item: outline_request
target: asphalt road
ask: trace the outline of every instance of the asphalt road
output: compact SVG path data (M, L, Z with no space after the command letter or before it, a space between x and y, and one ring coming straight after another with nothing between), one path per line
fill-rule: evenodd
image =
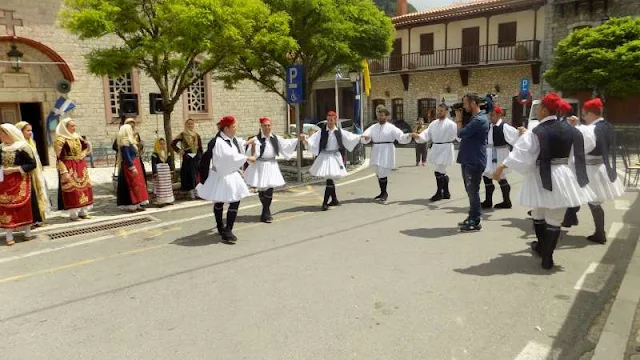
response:
M543 271L525 244L534 237L525 208L487 212L481 233L459 234L456 223L465 218L468 204L457 165L450 168L452 199L432 204L427 201L435 189L432 168L413 167L413 149L398 150L398 169L389 176L389 203L379 204L369 200L379 192L371 168L342 180L337 190L342 206L326 212L319 211L323 187L310 186L276 194L273 208L275 223L260 224L257 197L243 200L236 229L237 245L225 245L215 233L210 205L152 214L153 222L108 232L51 241L42 239L0 248L0 358L4 359L484 359L491 360L584 359L595 346L608 303L618 286L640 235L640 203L636 192L628 192L625 197L605 205L610 240L607 245L593 245L583 238L592 232L592 218L586 206L579 214L582 224L563 235L555 257L558 266L551 272ZM513 197L517 197L521 176L512 175Z

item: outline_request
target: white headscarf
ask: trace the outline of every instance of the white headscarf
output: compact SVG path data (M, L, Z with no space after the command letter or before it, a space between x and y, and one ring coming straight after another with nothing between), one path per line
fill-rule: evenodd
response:
M0 126L5 133L14 141L12 145L2 144L2 151L10 151L25 150L33 159L33 152L30 146L26 141L22 133L16 126L12 124L5 123Z
M68 123L73 120L70 118L66 118L62 120L61 120L56 129L56 136L64 138L70 140L74 140L79 139L81 138L80 133L79 135L77 131L71 134L67 128Z

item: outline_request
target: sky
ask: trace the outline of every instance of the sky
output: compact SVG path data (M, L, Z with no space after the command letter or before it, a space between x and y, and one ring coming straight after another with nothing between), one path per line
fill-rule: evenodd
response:
M466 0L409 0L408 2L412 4L419 10L423 10L428 8L445 6L450 5L454 3L469 2Z

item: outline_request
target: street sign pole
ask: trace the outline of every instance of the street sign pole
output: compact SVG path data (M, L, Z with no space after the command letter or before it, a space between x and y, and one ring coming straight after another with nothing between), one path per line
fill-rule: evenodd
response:
M297 148L297 168L298 182L301 183L303 179L302 178L302 169L303 151L300 143ZM297 136L302 133L303 130L301 122L300 109L300 104L296 102L295 106L296 126Z

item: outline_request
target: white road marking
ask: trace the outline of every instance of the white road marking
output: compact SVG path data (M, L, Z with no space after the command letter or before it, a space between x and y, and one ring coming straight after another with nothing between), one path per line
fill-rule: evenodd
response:
M587 276L594 273L598 267L599 263L593 262L588 267L579 279L574 287L575 290L582 290L585 281Z
M338 183L337 182L336 187L338 187L350 184L364 180L377 176L376 175L375 173L363 177L347 181Z
M551 348L548 346L538 343L534 341L530 341L526 346L519 354L514 360L543 360L547 358L550 352Z
M614 201L615 205L615 209L618 210L629 210L630 208L631 202L628 200L616 200Z
M607 237L610 242L614 239L618 238L625 239L630 236L630 232L631 230L629 226L625 226L623 223L617 222L613 222L610 227L608 234L607 232Z

